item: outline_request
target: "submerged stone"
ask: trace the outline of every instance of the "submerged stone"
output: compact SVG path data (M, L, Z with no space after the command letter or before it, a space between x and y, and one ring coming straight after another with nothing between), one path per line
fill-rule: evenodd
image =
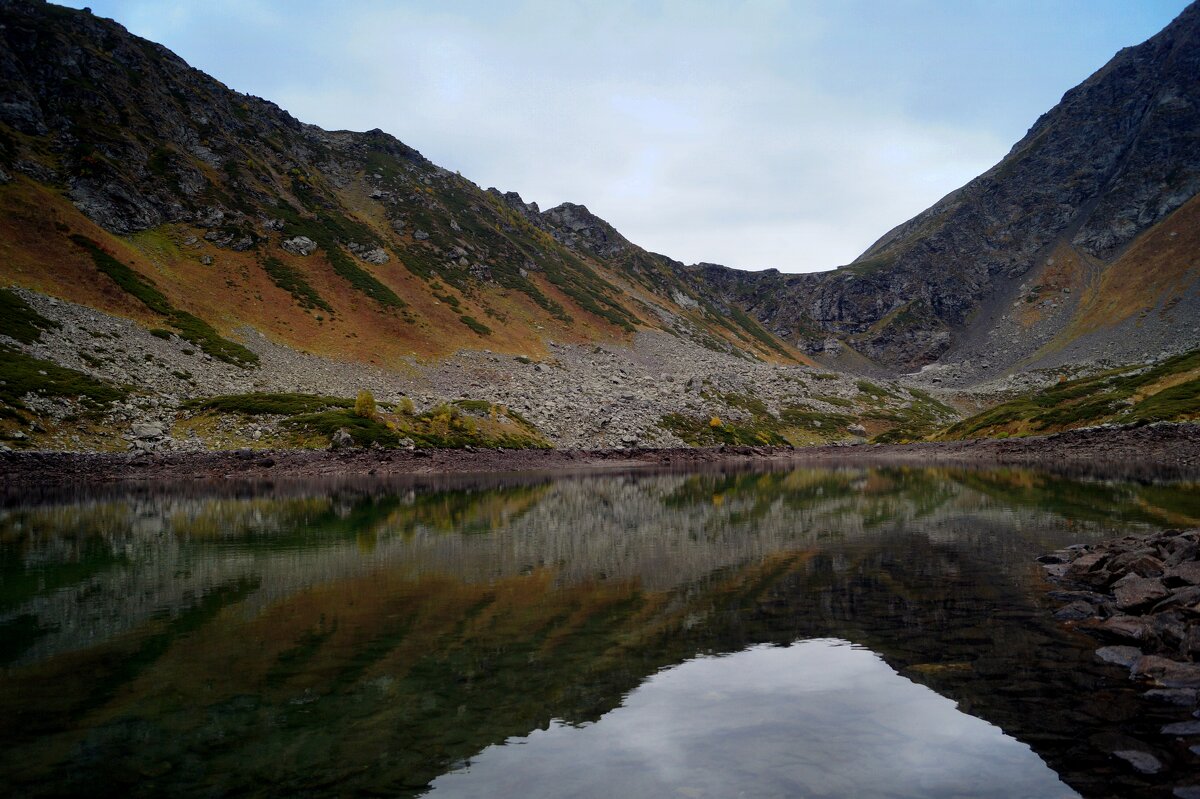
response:
M1121 750L1113 752L1113 755L1125 761L1136 770L1144 774L1155 774L1162 770L1162 763L1154 756L1146 752L1135 750Z
M1143 652L1138 648L1130 646L1106 646L1095 651L1098 659L1104 662L1125 667L1131 667L1143 656Z
M1141 618L1131 616L1119 615L1105 620L1095 625L1094 629L1103 634L1123 640L1144 641L1150 637L1150 630L1148 622Z
M1186 707L1195 706L1200 700L1200 694L1194 689L1151 689L1146 692L1145 697L1170 704Z
M1055 612L1054 617L1059 620L1064 621L1080 620L1096 616L1097 612L1096 607L1082 600L1077 600L1067 605Z

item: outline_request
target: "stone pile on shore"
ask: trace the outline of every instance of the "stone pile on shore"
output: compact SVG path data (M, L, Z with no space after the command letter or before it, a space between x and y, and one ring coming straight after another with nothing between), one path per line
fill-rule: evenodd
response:
M1200 706L1200 529L1166 531L1146 536L1132 535L1095 544L1077 546L1039 557L1049 577L1062 587L1049 595L1066 603L1054 613L1056 618L1097 638L1103 645L1095 651L1101 661L1128 668L1131 678L1145 684L1147 697L1188 709ZM1160 732L1197 752L1200 748L1200 711L1192 710L1186 720L1164 726ZM1144 756L1124 758L1140 771L1153 774L1162 766L1154 757Z

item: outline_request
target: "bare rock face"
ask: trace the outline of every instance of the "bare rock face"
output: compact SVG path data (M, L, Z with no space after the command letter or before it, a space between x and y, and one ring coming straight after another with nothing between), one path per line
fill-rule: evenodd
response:
M540 222L557 240L573 249L585 251L603 258L611 258L621 255L634 246L609 224L591 213L586 206L569 203L564 203L540 214Z
M302 256L307 256L316 251L317 245L313 240L305 236L297 236L292 238L283 240L280 246L285 250L291 253Z
M221 168L225 163L220 153L237 153L239 143L263 135L301 133L300 123L269 102L235 93L188 65L164 47L135 38L109 20L31 2L0 2L0 107L0 121L26 135L52 138L54 148L62 152L62 178L75 205L104 228L124 235L168 222L202 222L208 180L193 159ZM113 135L112 131L152 131L154 135ZM80 46L80 42L102 42L99 53ZM304 155L302 146L288 155Z

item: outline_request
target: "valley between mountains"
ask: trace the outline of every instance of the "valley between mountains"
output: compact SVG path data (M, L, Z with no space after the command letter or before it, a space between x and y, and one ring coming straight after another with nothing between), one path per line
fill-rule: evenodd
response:
M34 0L0 0L0 446L7 450L172 452L340 447L625 449L709 446L773 447L1041 435L1081 428L1195 421L1200 416L1200 6L1193 4L1156 37L1123 51L1041 117L998 165L882 237L855 262L819 273L746 272L711 264L686 265L633 244L581 204L543 209L512 192L478 186L382 131L327 131L296 119L269 100L239 93L108 19Z

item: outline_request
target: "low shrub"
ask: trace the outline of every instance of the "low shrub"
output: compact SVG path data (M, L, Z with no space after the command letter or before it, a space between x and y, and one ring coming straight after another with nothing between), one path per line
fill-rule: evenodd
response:
M27 394L78 398L93 406L99 407L123 398L128 394L127 389L92 377L81 372L30 356L11 348L0 346L0 401L11 407L24 408L23 399Z
M376 402L371 392L367 390L361 390L357 396L354 407L354 412L356 416L370 419L376 416L377 409Z
M479 335L486 336L491 335L492 329L469 315L463 315L458 318L462 323Z
M249 394L217 396L187 401L182 406L192 410L206 410L247 415L279 415L290 416L321 411L336 408L351 408L355 403L350 399L303 393L249 393Z
M42 316L35 311L18 294L6 289L0 289L0 333L22 343L29 344L39 341L42 331L60 328L60 324Z

